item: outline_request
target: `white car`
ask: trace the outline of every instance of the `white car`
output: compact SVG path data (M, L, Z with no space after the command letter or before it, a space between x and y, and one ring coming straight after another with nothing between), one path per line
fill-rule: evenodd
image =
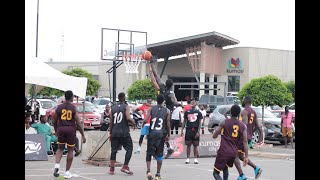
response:
M56 106L57 103L50 99L34 99L32 105L32 111L34 112L37 105L39 106L39 115L46 115L46 111L51 108ZM29 106L31 106L31 100L29 100L28 103Z
M97 99L97 100L93 102L93 106L94 104L99 110L103 112L105 109L106 104L112 105L111 104L110 98L99 98L101 99Z

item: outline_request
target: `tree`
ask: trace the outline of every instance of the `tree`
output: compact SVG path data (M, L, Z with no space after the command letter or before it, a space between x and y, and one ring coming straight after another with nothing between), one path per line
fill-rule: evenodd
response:
M95 95L98 90L101 86L101 85L98 80L93 79L93 75L87 71L83 69L79 68L76 68L70 71L66 70L67 71L63 71L63 73L71 76L80 77L85 77L88 79L87 86L86 94L89 95ZM48 87L43 88L38 94L41 95L47 96L54 95L60 96L63 95L63 91L56 89Z
M293 97L294 100L295 98L295 81L287 81L289 82L284 82L284 84L291 93Z
M286 87L281 81L280 79L275 76L271 75L260 78L252 79L251 81L242 88L238 94L238 96L241 100L246 96L250 96L252 99L252 104L255 106L262 106L262 127L264 123L264 108L265 106L276 105L281 106L286 105L292 102L293 100L292 94L290 93ZM263 134L263 139L261 140L264 140L264 131Z
M128 99L133 100L144 100L149 98L154 99L156 99L157 95L157 93L152 84L150 79L145 79L143 80L138 80L136 81L129 87L128 92Z
M88 79L87 86L86 95L95 95L100 87L101 87L101 85L98 81L94 79L92 74L85 70L80 68L76 68L69 71L67 70L63 71L63 73L69 75L77 77L86 77Z

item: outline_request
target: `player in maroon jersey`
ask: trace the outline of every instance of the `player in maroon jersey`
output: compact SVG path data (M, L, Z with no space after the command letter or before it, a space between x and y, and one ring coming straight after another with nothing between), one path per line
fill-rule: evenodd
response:
M239 119L245 124L247 125L248 142L249 144L251 140L252 141L253 132L254 132L258 129L262 132L258 122L256 113L251 107L251 105L252 101L250 96L246 96L243 101L243 105L242 105L245 109L241 111L240 117ZM239 158L242 162L243 160L244 150L244 146L241 142L238 145L238 157L236 158L234 163L239 173L239 175L238 180L246 180L247 178L244 174L240 165L240 163ZM262 169L258 166L256 166L249 158L248 163L248 165L252 167L254 170L255 175L255 179L259 178L262 172Z
M232 167L235 159L237 156L238 151L237 144L241 142L244 146L245 157L244 158L244 167L248 162L248 150L247 133L247 129L246 125L237 119L239 116L241 110L238 105L233 105L231 108L231 118L229 119L222 120L218 127L213 134L213 138L217 138L220 133L221 137L220 147L217 153L216 160L214 166L213 176L217 180L222 180L221 176L219 175L222 170L223 172L223 179L226 180L228 179L228 167Z

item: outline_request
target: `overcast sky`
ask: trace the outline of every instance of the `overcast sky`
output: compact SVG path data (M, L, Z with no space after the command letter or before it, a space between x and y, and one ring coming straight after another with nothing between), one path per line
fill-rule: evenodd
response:
M38 57L45 60L51 58L55 61L96 61L100 60L101 42L101 28L107 28L124 29L140 31L144 31L148 33L148 44L204 33L215 31L241 41L239 45L227 47L256 47L287 50L295 50L295 2L291 0L183 0L163 0L159 1L139 0L39 0L39 4ZM36 56L36 33L37 11L37 0L25 0L25 11L26 59L31 58ZM64 35L64 43L62 43L62 35Z

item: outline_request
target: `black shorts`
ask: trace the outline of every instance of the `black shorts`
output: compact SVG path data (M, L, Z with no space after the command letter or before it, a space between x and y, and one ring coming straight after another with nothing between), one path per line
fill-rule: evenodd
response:
M112 137L111 142L111 151L113 152L117 152L120 148L122 145L123 147L126 151L132 151L133 149L133 145L131 136L130 135L126 137Z
M198 146L199 144L200 136L199 134L199 137L195 138L197 131L198 133L198 128L194 128L193 132L192 129L186 129L185 140L185 144L188 145L193 144L193 146Z
M227 156L221 155L223 154L218 154L216 157L215 163L214 165L214 169L215 169L220 172L221 171L227 167L225 166L229 167L233 167L233 162L234 164L235 157Z
M147 155L158 156L163 156L164 145L166 137L166 134L160 133L152 133L148 135L147 148Z
M75 146L77 140L76 135L76 127L74 126L61 126L57 128L58 144L66 144L71 147Z

